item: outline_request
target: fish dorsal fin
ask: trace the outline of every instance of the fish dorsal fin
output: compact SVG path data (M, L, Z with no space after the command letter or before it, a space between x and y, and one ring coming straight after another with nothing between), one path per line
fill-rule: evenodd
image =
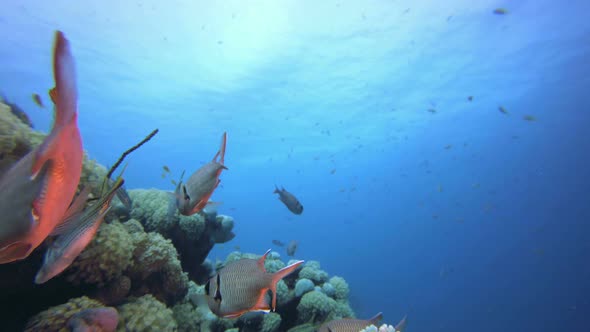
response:
M369 319L369 320L373 325L377 326L380 321L381 321L383 317L382 312L380 312L376 314L376 315Z
M270 252L271 250L272 249L268 249L263 255L263 256L258 259L257 262L258 267L262 270L260 271L266 271L265 268L265 262L266 258Z
M51 236L56 236L68 232L71 228L76 226L76 222L77 218L82 212L84 208L87 201L88 195L90 191L88 186L85 186L74 200L64 215L61 222L52 230Z
M220 148L216 154L213 159L213 162L217 162L221 164L222 165L224 165L224 158L225 154L227 137L227 133L225 131L222 136L222 138ZM219 162L217 159L219 156Z
M404 316L400 322L395 326L395 330L398 331L404 331L406 327L407 323L407 315L404 315Z
M78 91L76 87L76 67L74 63L74 58L70 50L70 44L64 35L60 30L55 33L55 43L53 49L53 69L55 81L55 86L52 98L55 105L55 122L54 127L65 125L76 115L76 111L78 98Z

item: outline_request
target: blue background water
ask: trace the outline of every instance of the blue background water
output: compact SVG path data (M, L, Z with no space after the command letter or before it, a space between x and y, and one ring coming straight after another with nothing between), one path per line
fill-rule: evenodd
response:
M243 251L263 253L274 239L300 241L297 258L319 260L329 273L344 276L352 288L351 301L360 318L383 310L386 321L393 324L408 312L411 331L586 331L590 322L589 205L590 169L589 147L590 27L588 1L433 1L268 1L249 2L135 1L50 2L40 1L4 1L0 15L0 89L30 114L37 129L47 130L51 123L51 112L35 107L29 95L34 92L43 94L52 85L50 49L55 28L65 31L77 61L79 91L79 121L85 149L102 164L112 164L120 153L155 128L161 129L157 137L130 157L126 177L129 189L154 187L171 191L170 177L161 179L162 165L168 165L175 180L183 169L191 172L214 156L223 130L228 132L227 167L213 199L224 202L219 212L235 216L237 239L213 251L211 259L222 258L238 244ZM294 216L271 194L276 183L296 194L306 208L302 216ZM497 6L510 10L505 16L491 14ZM524 121L523 115L533 115L538 121ZM508 116L497 111L500 104L508 110Z

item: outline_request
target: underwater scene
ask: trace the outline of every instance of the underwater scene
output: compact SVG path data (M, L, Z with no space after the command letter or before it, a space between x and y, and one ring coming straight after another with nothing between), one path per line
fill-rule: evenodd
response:
M257 0L3 1L0 17L0 331L133 331L394 332L590 331L590 26L588 1L408 0Z

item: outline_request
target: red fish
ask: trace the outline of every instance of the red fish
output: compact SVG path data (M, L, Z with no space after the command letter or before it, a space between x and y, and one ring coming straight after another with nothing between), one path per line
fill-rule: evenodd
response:
M91 308L80 311L73 315L68 321L67 325L70 331L75 332L114 332L118 324L118 313L116 309L111 307L101 307L99 308Z
M50 93L55 104L55 120L51 131L42 144L21 159L0 178L0 213L3 217L0 221L0 229L4 227L13 228L15 224L26 224L25 231L15 235L14 233L6 237L0 232L0 264L7 263L26 258L35 248L39 246L61 221L77 189L82 168L82 144L77 122L77 90L74 60L70 52L69 43L62 32L57 31L55 37L53 64L55 86Z
M242 259L229 263L212 278L208 282L205 287L206 296L208 305L212 312L220 317L235 318L251 311L263 311L265 312L274 311L276 307L276 285L280 280L294 271L304 262L298 261L274 273L267 273L264 266L265 260L270 251L270 249L259 259ZM267 294L270 289L272 296L270 300Z
M207 204L214 190L216 189L220 182L219 176L224 169L227 169L224 164L224 160L227 135L224 131L220 148L214 157L212 161L204 165L194 173L191 176L184 185L181 178L178 184L175 191L176 206L182 215L190 216L202 210Z

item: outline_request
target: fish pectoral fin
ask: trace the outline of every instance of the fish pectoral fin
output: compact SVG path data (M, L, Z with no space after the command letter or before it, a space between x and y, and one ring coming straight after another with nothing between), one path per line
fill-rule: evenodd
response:
M26 243L21 241L17 241L6 246L0 249L0 264L3 264L12 262L26 258L32 250L32 246L30 243Z
M271 299L268 293L268 288L265 288L260 291L259 296L256 303L254 305L249 311L263 311L267 312L274 311L274 309L276 309L271 306Z

